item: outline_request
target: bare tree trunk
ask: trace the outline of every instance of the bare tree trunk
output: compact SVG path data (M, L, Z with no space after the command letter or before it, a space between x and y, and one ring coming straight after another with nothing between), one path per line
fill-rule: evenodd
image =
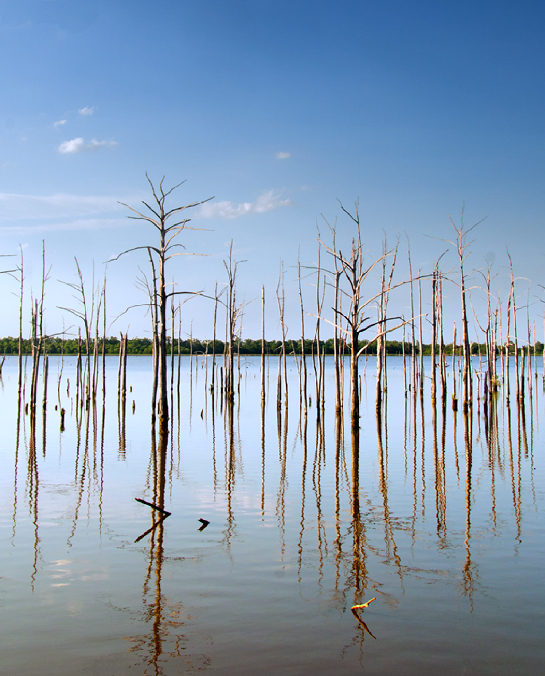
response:
M284 389L284 404L286 408L288 404L288 387L287 372L286 349L286 338L287 328L284 320L285 308L284 274L283 263L281 260L281 268L276 292L280 323L281 327L281 355L283 371ZM279 369L279 378L280 376L280 367Z
M450 242L455 246L459 261L460 286L461 298L462 322L463 369L463 407L465 412L471 406L472 396L472 386L471 351L469 337L469 329L467 313L466 290L464 263L468 253L467 249L470 243L466 241L466 237L478 223L470 228L466 229L463 220L463 209L459 228L454 223L450 218L451 224L457 235L455 242Z
M352 435L358 435L359 440L359 376L358 368L359 352L359 298L353 296L352 301L352 308L350 326L351 324L351 369L350 373L351 387L351 419ZM352 275L352 288L358 288L357 271L356 266L353 266ZM357 446L359 451L359 445L355 445Z
M435 405L436 399L436 352L437 320L437 263L436 263L433 270L432 281L432 329L431 352L431 395L432 401Z
M303 299L301 285L301 271L300 262L298 259L298 280L301 315L301 359L302 381L302 395L304 414L306 418L307 412L308 399L307 392L307 370L306 363L305 340L304 314Z
M424 385L424 375L423 352L423 340L422 301L421 278L421 271L419 270L418 280L419 300L419 368L420 390L421 394L423 393Z
M509 375L510 359L511 329L511 305L513 301L513 287L511 286L510 292L508 297L507 312L506 343L505 341L505 357L506 367L505 365L504 388L506 404L509 407L510 399L510 379Z
M175 333L175 318L174 297L171 297L171 360L170 377L170 381L171 399L172 399L174 388L174 377L175 355L174 351Z
M453 411L458 411L458 400L456 394L456 331L456 324L454 323L453 339L452 354L452 407Z
M182 320L181 303L178 306L178 328L177 351L177 384L176 391L177 395L178 415L178 425L180 418L179 412L180 406L180 394L181 372L181 344L182 324Z
M232 404L234 396L234 343L236 336L236 330L237 324L245 304L238 305L236 297L236 278L238 266L238 262L233 261L232 255L233 241L231 241L230 247L229 262L223 261L226 269L228 278L227 294L226 339L226 343L228 341L228 366L225 379L226 385L226 401Z
M103 401L105 401L106 391L106 364L105 359L106 353L105 349L106 339L106 324L107 320L106 309L106 271L105 274L103 288L103 327L102 350L102 393Z
M511 284L510 298L513 315L513 330L514 332L513 337L514 341L515 361L516 383L516 398L518 404L524 397L524 390L522 381L520 377L519 354L517 329L516 312L515 280L513 270L512 261L509 252L507 252L510 262ZM523 360L523 368L524 366L524 358Z
M165 272L165 256L159 256L159 299L158 338L158 394L159 396L158 407L159 429L164 433L168 432L169 410L167 385L166 316L167 298ZM166 248L165 231L164 227L160 229L160 251L165 251Z
M19 406L21 405L22 383L22 368L23 346L23 307L24 285L24 265L23 250L20 245L20 264L19 268L20 276L20 286L19 309L19 330L18 353L18 392Z
M217 320L217 305L218 301L217 286L217 281L215 285L214 300L214 312L213 335L213 343L212 366L212 380L211 389L214 394L215 391L215 384L216 356L216 342L217 336L216 332Z
M443 405L445 405L447 390L446 360L444 339L443 326L443 314L442 277L440 273L438 280L438 320L439 342L440 369L441 381L441 393Z
M262 329L261 352L261 399L263 403L265 400L265 292L264 285L262 285Z
M158 377L159 364L158 357L159 352L158 337L158 329L157 325L158 317L158 305L157 282L157 278L155 265L150 248L148 248L148 253L152 274L152 284L149 290L150 310L152 329L152 395L151 399L152 421L152 425L155 424L157 412L157 399L159 378Z
M411 377L412 387L416 389L416 352L415 329L414 319L411 319ZM409 240L407 236L408 256L410 287L411 318L414 318L414 297L413 280L410 247Z
M45 244L42 240L42 271L41 294L40 300L35 300L32 321L32 347L33 367L31 385L31 410L35 410L37 398L37 387L39 371L40 358L42 353L44 342L44 331L43 320L45 292L45 284L49 277L49 271L46 272L45 261Z

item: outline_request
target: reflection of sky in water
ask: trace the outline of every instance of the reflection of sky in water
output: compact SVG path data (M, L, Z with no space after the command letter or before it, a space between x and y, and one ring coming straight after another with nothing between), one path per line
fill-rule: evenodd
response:
M97 673L183 673L211 668L215 673L361 673L362 666L371 674L412 673L538 673L543 669L541 563L544 554L542 441L539 434L544 394L538 387L527 393L524 420L513 405L508 413L499 394L497 411L486 420L480 401L466 430L462 414L438 407L434 414L426 394L423 422L419 399L405 398L401 360L390 359L387 415L379 438L373 404L374 360L362 372L362 411L360 437L359 513L354 514L349 425L345 420L344 442L336 443L333 408L326 408L324 429L317 431L314 405L300 421L296 369L291 369L289 416L278 421L275 398L267 402L263 428L258 377L242 376L240 410L235 405L232 440L221 403L204 396L205 371L194 368L196 381L190 391L184 362L181 401L173 400L173 430L163 450L165 474L164 507L173 513L166 520L134 497L156 502L149 416L149 359L129 358L129 397L124 425L118 425L116 393L117 359L108 362L108 398L103 428L101 403L78 421L63 384L60 403L66 408L65 432L59 432L55 359L51 358L45 445L40 408L33 441L29 416L23 416L16 452L17 363L8 357L3 372L0 529L2 560L0 587L5 673L76 674L93 668ZM350 613L350 606L377 598L361 615L374 640ZM73 361L67 360L63 378L69 377L74 398ZM333 373L327 371L326 398L333 397ZM270 394L275 390L276 364L271 359ZM470 450L463 434L474 438ZM211 522L202 532L200 518Z

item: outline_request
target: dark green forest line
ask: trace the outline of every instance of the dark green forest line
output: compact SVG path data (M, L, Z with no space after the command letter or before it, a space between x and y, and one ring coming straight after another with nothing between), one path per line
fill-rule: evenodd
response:
M80 344L77 338L63 339L59 337L46 337L43 343L44 350L47 354L54 355L64 354L69 355L86 354L86 348L84 339ZM175 338L174 343L174 353L183 355L196 354L212 354L214 348L212 340L181 340L180 344ZM128 355L152 355L152 341L148 338L133 338L128 340L127 351ZM235 341L234 351L243 355L260 355L262 351L262 340L245 339L241 341ZM10 337L0 339L0 354L10 355L19 354L19 339ZM104 342L104 352L108 355L119 355L120 340L116 337L107 337ZM403 345L401 341L391 340L386 342L386 350L388 355L403 355ZM280 340L265 341L265 352L269 355L280 355L282 344ZM286 340L286 354L301 354L301 340ZM330 355L334 354L333 338L320 342L320 352ZM486 354L486 345L473 342L471 346L472 355ZM368 345L366 353L376 355L376 342L362 341L359 344L360 348ZM315 341L305 339L305 353L310 356L316 348ZM538 341L530 347L531 353L543 354L544 345ZM22 341L22 354L32 354L31 340ZM226 345L223 341L215 340L215 354L222 355ZM412 344L405 342L405 355L412 355ZM423 355L431 355L431 345L423 344ZM447 344L444 349L447 355L452 355L452 344ZM98 351L101 355L103 348L103 340L99 339ZM347 357L350 352L350 346L346 343L344 347ZM171 341L167 339L169 354L172 348ZM459 355L463 347L456 345L456 350ZM510 353L514 355L514 348L510 344ZM343 351L342 341L339 346L339 352ZM418 355L418 344L415 349ZM93 352L92 344L89 352Z

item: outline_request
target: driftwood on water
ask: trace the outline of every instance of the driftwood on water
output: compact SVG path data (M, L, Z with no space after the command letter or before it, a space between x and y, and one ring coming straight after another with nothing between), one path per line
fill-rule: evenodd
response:
M362 620L357 611L360 609L368 608L370 604L376 599L376 597L363 604L355 605L351 607L351 611L365 631L371 635L376 641L376 638L369 629L366 623Z
M172 512L169 512L154 504L139 498L135 498L136 501L145 505L149 506L158 511L166 516L170 516Z

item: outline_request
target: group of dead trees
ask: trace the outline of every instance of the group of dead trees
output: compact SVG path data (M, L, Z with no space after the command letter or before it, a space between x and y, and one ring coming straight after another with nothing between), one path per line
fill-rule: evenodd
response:
M351 211L340 206L354 233L347 251L337 243L336 225L330 226L331 242L326 244L318 233L318 260L316 266L316 324L312 353L316 385L316 408L319 416L325 400L324 354L320 340L320 323L325 321L333 326L336 414L342 412L345 357L349 357L350 418L353 430L359 428L360 392L359 361L371 344L376 344L376 407L379 412L386 392L386 334L402 328L405 351L405 329L411 330L411 388L424 390L423 318L431 323L431 397L445 400L447 376L443 327L443 289L446 281L456 284L460 292L461 324L461 355L456 355L456 327L454 328L452 393L453 407L457 406L455 367L457 356L461 365L462 399L464 411L472 405L472 371L469 332L469 291L465 267L470 245L468 236L475 226L466 229L463 218L458 226L451 221L455 236L447 241L456 256L456 276L439 268L442 256L437 259L431 274L413 274L409 247L409 279L400 282L393 280L400 242L390 249L385 238L381 255L368 260L363 246L358 202ZM202 290L178 290L169 272L170 262L177 256L198 254L188 253L178 237L185 230L194 230L185 212L208 201L203 200L171 208L166 207L169 197L182 183L166 190L162 179L157 188L147 176L152 198L141 211L124 204L132 213L129 217L149 224L157 230L155 242L125 249L114 260L134 251L145 251L149 262L149 274L142 273L140 281L148 296L147 304L151 320L153 353L152 416L162 430L168 430L169 418L167 328L171 322L171 389L173 384L175 316L177 312L181 332L181 300L204 294ZM105 281L102 290L93 288L91 299L87 295L81 270L76 258L77 280L66 284L74 291L78 303L76 308L62 308L76 317L83 326L84 335L79 334L79 343L87 359L85 367L77 370L85 402L95 397L98 387L99 323L102 316L106 336ZM214 323L212 391L215 387L217 305L225 307L225 350L220 379L227 402L232 402L238 387L235 363L235 344L239 341L245 304L237 298L238 261L234 261L232 241L228 259L224 261L227 279L222 292L214 291ZM487 322L481 323L475 319L486 340L487 374L487 393L497 389L496 363L498 354L509 357L508 347L500 347L502 335L500 301L493 307L492 282L494 278L489 265L483 275L487 304ZM44 252L41 294L32 301L31 337L33 366L31 385L31 403L36 401L38 364L44 351L44 287L48 276ZM282 265L276 294L281 330L277 393L278 407L288 402L287 356L290 352L285 315L284 269ZM524 396L524 349L519 366L515 282L511 263L511 283L507 306L507 345L514 341L517 375L517 400ZM301 355L293 349L300 378L300 400L306 410L310 398L307 392L307 355L305 351L305 315L314 314L305 312L301 287L301 267L298 263L301 316ZM404 285L410 286L410 316L391 316L388 311L391 292ZM261 389L265 400L265 291L262 287L262 334ZM22 254L20 266L7 272L20 279L20 344L22 340L23 263ZM422 301L422 280L431 279L432 300L430 312L425 312ZM326 317L324 306L327 284L333 289L333 318ZM127 349L120 359L119 389L124 391ZM332 266L322 263L321 249L329 255ZM415 285L418 289L418 311L415 302ZM106 377L102 358L103 382Z
M457 258L458 279L440 269L438 259L431 274L419 274L413 276L409 251L409 279L399 282L393 280L400 243L390 249L384 239L382 255L368 261L363 248L358 202L351 211L341 207L355 231L348 253L336 244L336 226L330 227L332 236L331 245L318 238L319 245L316 286L316 351L312 355L316 379L316 398L318 413L324 400L323 356L320 352L320 321L333 324L335 376L335 408L338 415L342 410L344 357L350 357L350 415L353 428L359 427L360 391L359 359L376 342L376 406L379 411L386 388L386 333L409 327L412 335L411 388L423 390L423 317L431 323L432 342L431 385L432 400L438 396L437 368L439 372L441 398L445 400L447 379L443 327L443 287L446 279L459 287L461 314L461 339L462 399L464 411L472 404L472 372L469 333L468 290L465 266L470 244L468 236L475 226L466 229L462 218L459 226L450 221L456 236L449 243ZM181 232L189 228L189 217L174 218L187 210L203 204L205 200L167 209L166 200L181 183L166 191L161 180L157 190L148 177L153 200L150 204L144 201L145 213L126 205L133 213L130 218L146 221L158 231L157 244L136 246L122 252L117 258L137 250L147 251L151 275L143 275L142 284L147 291L153 338L153 380L152 407L157 413L160 427L167 429L169 417L167 346L167 310L170 303L173 328L176 296L204 295L202 291L177 290L168 280L167 263L178 255L196 255L178 250L184 247L177 239ZM231 242L229 259L224 262L228 281L221 293L214 291L214 351L218 303L226 310L225 351L221 374L222 388L227 400L232 402L237 386L234 349L239 333L245 304L238 301L236 284L239 261L234 261ZM282 267L276 293L282 336L277 388L278 406L288 398L286 356L289 352L285 319L284 271ZM489 269L485 281L488 303L488 317L485 329L488 363L488 391L495 388L497 349L494 326L498 314L491 306L491 278ZM297 361L300 378L301 401L307 406L307 371L304 344L305 319L299 263L299 293L301 300L301 354ZM389 316L388 308L391 292L404 285L410 285L410 316ZM334 290L333 320L326 318L323 311L326 278ZM422 304L422 279L431 278L432 295L431 312L424 312ZM262 288L262 399L265 392L264 345L265 292ZM516 329L513 280L508 305L508 325L512 314ZM320 260L321 247L330 255L334 266L329 270ZM380 279L379 287L369 292L369 277ZM414 286L418 282L419 309L415 311ZM453 366L456 360L456 327L453 342ZM212 390L215 384L215 353L213 353ZM453 407L458 405L453 377ZM170 348L174 342L174 328Z

